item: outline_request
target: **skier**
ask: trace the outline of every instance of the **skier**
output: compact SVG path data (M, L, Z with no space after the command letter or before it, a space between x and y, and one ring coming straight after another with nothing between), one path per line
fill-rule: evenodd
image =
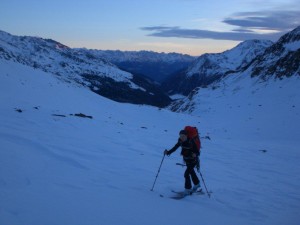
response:
M185 182L185 186L184 195L188 195L200 188L200 182L194 169L196 166L198 170L199 168L199 156L200 154L194 141L188 138L186 130L181 130L179 134L179 137L178 141L173 148L169 150L165 150L164 153L165 155L169 156L174 152L181 146L182 147L181 154L183 157L184 162L185 162L187 167L185 173L184 172ZM194 185L192 189L192 187L191 178Z

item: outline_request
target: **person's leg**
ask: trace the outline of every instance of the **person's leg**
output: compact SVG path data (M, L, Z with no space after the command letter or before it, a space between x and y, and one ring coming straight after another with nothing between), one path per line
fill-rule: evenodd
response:
M190 174L194 185L198 185L200 182L196 173L193 167L190 169Z
M191 189L192 187L190 175L191 169L191 167L187 166L186 170L184 174L185 180L185 189Z

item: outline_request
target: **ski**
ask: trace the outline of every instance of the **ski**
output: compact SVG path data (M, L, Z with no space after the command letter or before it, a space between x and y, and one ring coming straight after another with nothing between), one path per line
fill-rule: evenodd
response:
M185 196L183 194L182 196L178 195L179 196L172 196L169 198L173 199L178 200L185 198Z
M195 191L188 195L185 194L184 191L176 191L172 190L172 192L176 194L176 196L171 196L170 198L178 200L181 199L185 198L187 196L194 195L192 194L197 195L202 195L206 194L202 191L202 189Z
M195 194L205 194L205 191L204 193L202 189L198 189L200 190L192 191L190 195ZM173 193L180 194L184 194L184 191L178 191L172 190Z

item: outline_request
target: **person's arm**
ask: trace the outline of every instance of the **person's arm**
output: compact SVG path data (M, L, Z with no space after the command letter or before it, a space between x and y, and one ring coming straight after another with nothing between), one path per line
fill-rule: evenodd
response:
M178 141L174 146L174 147L169 150L167 150L166 149L165 154L169 156L170 155L178 149L181 145L181 143L179 139Z

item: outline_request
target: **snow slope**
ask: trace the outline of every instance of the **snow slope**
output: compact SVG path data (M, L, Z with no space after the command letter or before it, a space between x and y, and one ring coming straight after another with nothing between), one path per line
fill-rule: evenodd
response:
M259 133L252 132L264 118L254 118L260 107L251 107L247 101L240 112L234 102L225 102L226 98L207 98L207 103L211 108L201 113L201 117L171 112L153 107L116 103L70 83L64 83L51 75L13 62L0 60L0 147L0 224L21 225L27 224L34 225L114 225L119 224L142 225L167 225L200 224L215 225L224 224L267 225L298 224L300 204L300 172L299 131L295 127L299 126L299 102L293 102L286 120L291 122L287 126L278 122L278 128L283 136L273 134L271 126L266 126L269 130ZM199 126L202 136L210 135L211 140L202 139L201 170L209 190L213 191L211 198L204 196L191 196L179 201L168 198L171 194L171 189L183 190L183 168L176 166L175 162L181 162L179 150L170 157L165 158L153 192L150 191L159 167L164 149L173 147L177 139L178 131L187 124ZM251 102L252 106L261 103L263 107L273 101L265 99L263 103ZM248 106L253 112L251 120L245 112ZM92 119L74 116L78 112L92 117ZM253 129L241 130L244 124ZM277 111L267 115L275 118ZM290 129L292 122L294 127Z

